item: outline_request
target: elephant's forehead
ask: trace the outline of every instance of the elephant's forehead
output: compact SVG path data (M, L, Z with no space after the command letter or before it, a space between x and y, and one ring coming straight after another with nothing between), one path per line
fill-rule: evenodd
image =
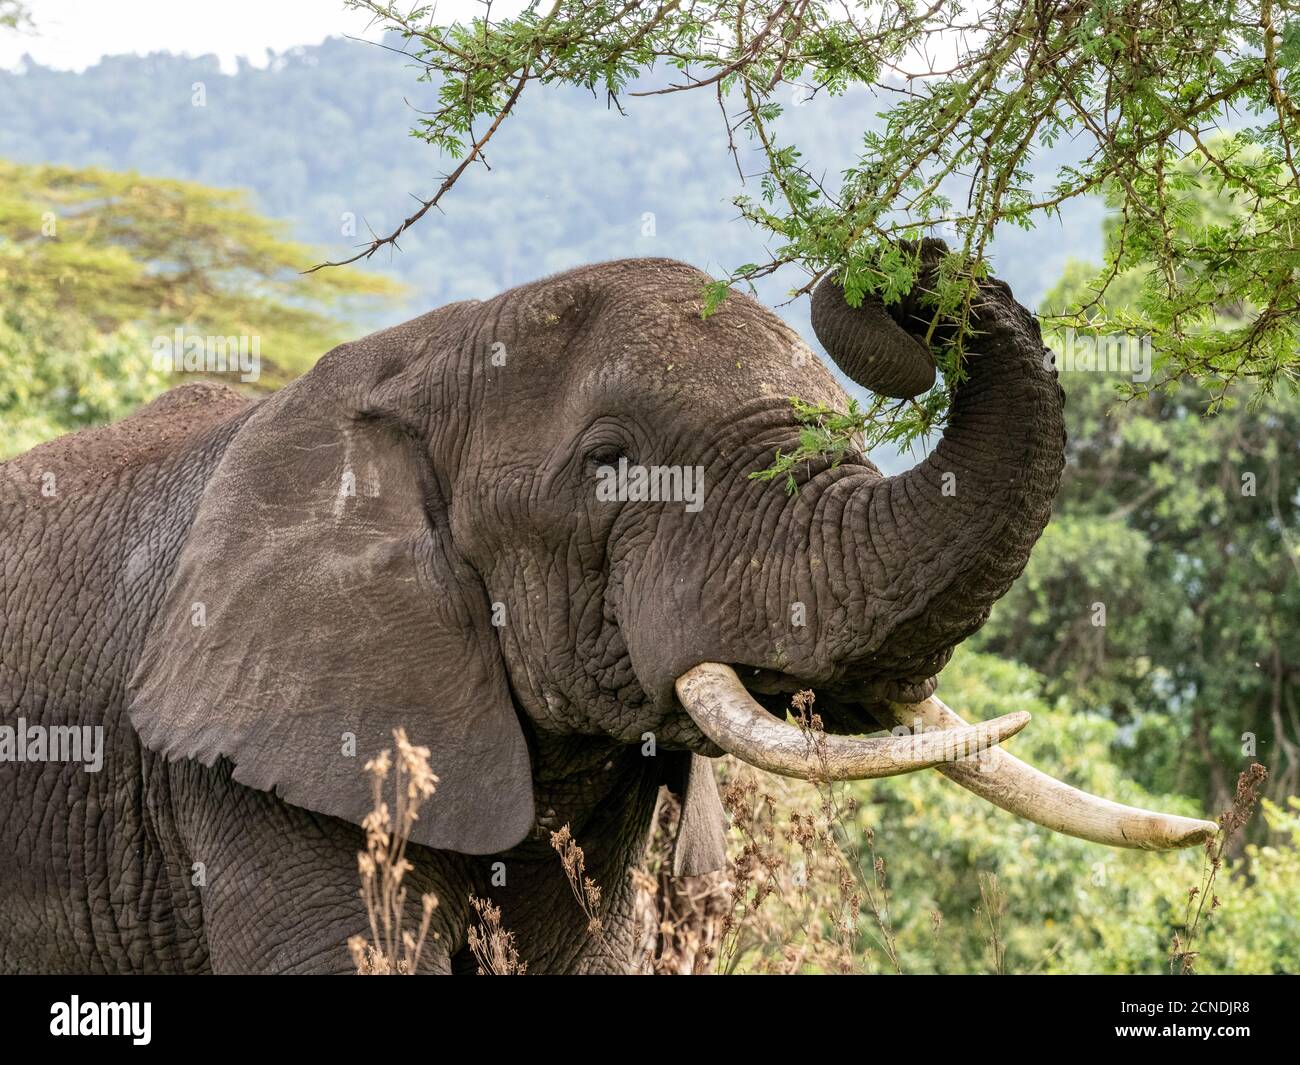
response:
M702 315L706 274L686 264L666 259L632 259L583 267L514 289L481 307L478 342L501 340L508 349L508 369L493 386L496 401L513 403L522 392L530 392L537 403L559 395L570 416L581 417L593 407L606 410L633 407L687 407L723 415L748 400L794 396L842 406L846 397L827 368L774 312L745 293L733 290L710 316Z
M698 403L716 402L730 404L764 396L787 397L795 394L811 400L838 402L844 396L828 369L796 333L767 308L735 295L715 315L703 320L694 306L630 306L591 331L591 341L582 356L581 391L591 396L614 401L662 396L674 398L689 392Z

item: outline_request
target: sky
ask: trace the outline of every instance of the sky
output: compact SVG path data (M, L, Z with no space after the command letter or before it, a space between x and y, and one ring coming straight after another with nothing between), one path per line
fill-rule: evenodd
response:
M106 55L137 54L165 51L193 56L216 54L225 72L234 74L240 57L259 67L269 62L268 51L282 52L297 46L318 44L328 36L351 36L377 40L382 33L367 12L346 8L343 0L22 0L35 22L34 29L20 33L0 31L0 69L17 69L26 54L43 66L80 72ZM482 14L482 0L434 0L439 21L465 20ZM526 6L526 0L492 0L493 17L512 16ZM937 67L943 67L949 46L940 37L931 42ZM398 0L399 11L417 6L417 0ZM979 0L974 0L969 9L979 10Z
M216 53L227 72L234 72L239 56L261 67L268 61L268 50L280 52L296 46L318 44L327 37L342 35L378 38L378 27L368 29L369 14L344 8L343 0L24 0L35 24L34 32L16 33L0 31L0 68L16 69L25 53L44 66L80 71L107 55L167 51L194 56ZM478 0L438 0L438 14L446 19L472 17L483 10ZM524 7L523 2L498 2L493 3L494 14L509 15Z

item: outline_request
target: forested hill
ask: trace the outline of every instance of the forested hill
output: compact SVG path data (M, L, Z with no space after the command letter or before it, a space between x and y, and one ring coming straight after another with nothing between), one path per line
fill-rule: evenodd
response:
M252 189L255 207L290 224L292 235L341 254L373 229L386 233L415 205L411 194L430 195L447 165L431 147L409 136L409 129L435 97L409 59L379 45L333 39L276 56L265 70L244 65L233 75L221 74L216 57L185 58L164 54L111 57L82 73L54 71L29 63L22 72L0 72L0 155L17 161L91 165ZM412 285L411 312L454 299L490 295L501 288L582 262L637 255L670 255L717 272L764 257L758 238L736 215L729 201L741 188L716 99L706 91L623 101L627 115L578 90L532 88L493 144L490 172L475 167L445 201L446 214L427 218L403 240L400 254L381 253L369 268L389 270ZM1097 258L1099 204L1092 200L1069 209L1062 223L1034 234L1008 230L996 247L996 269L1031 306L1058 277L1068 255ZM836 100L819 98L787 109L811 169L833 176L848 159L874 102L862 95ZM764 298L775 304L801 278L793 272L759 287ZM807 336L806 301L782 311ZM348 213L356 218L357 237L342 235ZM741 150L748 171L760 169L758 157ZM194 106L195 82L202 83L206 105Z

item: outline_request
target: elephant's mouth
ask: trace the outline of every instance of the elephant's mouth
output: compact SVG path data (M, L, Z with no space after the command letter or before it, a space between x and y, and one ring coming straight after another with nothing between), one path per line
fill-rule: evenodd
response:
M837 735L853 735L873 732L885 727L867 710L865 697L849 695L847 685L829 685L806 681L785 672L738 665L732 665L735 671L752 699L779 720L785 720L788 713L798 718L801 714L810 721L815 714L825 732ZM797 700L802 706L795 705L796 697L807 693L811 698Z
M1006 810L1060 832L1109 845L1143 849L1167 849L1200 844L1219 830L1215 823L1128 807L1085 793L1036 770L997 747L1029 723L1029 714L1019 711L971 726L933 695L919 702L880 701L874 697L856 704L840 685L820 693L816 687L810 710L839 727L860 720L863 732L891 726L892 735L875 737L837 735L784 720L792 695L809 687L795 678L772 670L744 668L745 682L731 666L706 661L683 673L675 683L681 705L705 735L725 751L758 768L788 776L817 781L878 778L934 767L962 786Z

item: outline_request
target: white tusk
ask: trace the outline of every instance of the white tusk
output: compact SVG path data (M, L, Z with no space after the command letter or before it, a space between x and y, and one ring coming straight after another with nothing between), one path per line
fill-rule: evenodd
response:
M1174 849L1200 844L1218 832L1218 826L1212 822L1144 810L1097 797L1053 778L1004 751L992 747L977 759L938 765L939 771L955 782L998 807L1058 832L1110 846L1152 850ZM871 712L891 718L881 724L914 728L918 719L924 729L935 731L970 728L965 720L934 696L915 704L904 703L872 704Z
M758 768L799 779L832 780L880 778L937 766L986 751L1024 728L1031 716L1021 711L976 725L924 734L863 739L808 732L775 717L755 702L730 666L706 662L689 670L676 680L676 693L687 712L705 734L725 751Z

